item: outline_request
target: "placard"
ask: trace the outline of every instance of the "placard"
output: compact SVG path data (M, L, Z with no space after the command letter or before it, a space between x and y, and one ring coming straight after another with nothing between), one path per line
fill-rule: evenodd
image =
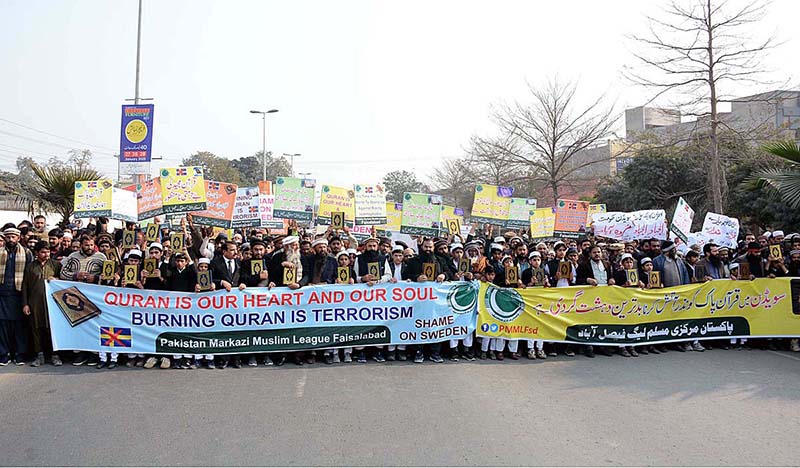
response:
M274 205L275 199L272 187L272 183L269 181L259 181L258 185L259 193L259 211L261 218L261 227L272 229L282 229L286 227L284 220L274 216Z
M296 268L288 268L284 267L283 272L283 283L287 286L296 283Z
M206 180L206 191L207 205L205 210L199 211L192 213L193 217L193 222L197 225L225 228L230 228L236 202L238 186L234 184L216 181L210 181Z
M592 216L595 214L603 213L607 212L606 204L590 204L588 208L586 226L593 226Z
M628 241L636 239L648 239L652 238L663 240L667 238L667 232L666 219L664 210L642 210L628 213L622 212L614 212L600 213L593 215L593 228L595 237L604 237L624 241Z
M74 194L73 198L74 208L74 218L105 217L109 217L112 213L112 204L113 184L111 180L105 179L92 181L76 181L74 184Z
M189 167L165 168L160 171L162 187L162 201L164 213L180 213L205 210L207 206L206 193L206 185L202 166L187 166Z
M649 272L649 279L648 284L650 288L662 288L661 276L659 271L653 271Z
M404 198L400 233L433 236L438 235L440 224L440 214L442 202L442 197L437 195L418 193L405 193Z
M386 206L387 222L379 228L389 231L395 231L399 232L401 228L402 220L402 203L388 202L387 201Z
M354 203L355 225L383 225L387 223L387 206L385 188L382 184L368 185L361 185L354 185L355 198Z
M687 242L689 234L691 233L691 228L695 212L684 199L680 197L676 206L671 225L670 230L678 236L682 241Z
M152 179L146 180L140 183L123 187L124 190L135 192L137 201L137 212L139 221L155 217L163 214L163 207L161 181L160 176Z
M471 219L473 222L494 224L495 225L504 225L509 218L511 199L514 190L513 187L503 187L494 185L482 184L478 184L475 188Z
M565 238L577 238L584 234L586 230L586 221L589 203L584 201L559 199L556 205L554 232L554 236Z
M293 219L302 222L310 223L313 217L314 201L314 194L316 182L314 179L307 179L280 177L275 181L275 200L273 213L276 218Z
M712 242L722 247L737 248L736 243L739 231L739 223L738 219L729 217L719 214L708 212L704 220L703 226L701 231L705 237L707 243Z
M525 229L529 228L532 216L537 208L537 200L534 198L511 198L508 219L504 226L511 229Z
M540 239L551 238L553 237L555 222L555 208L537 208L531 217L530 222L530 235L531 239Z
M323 185L320 192L319 206L317 216L317 224L330 224L332 213L337 212L343 212L345 216L345 222L348 226L352 226L354 221L354 210L355 194L353 189L332 186L330 185Z
M112 190L112 212L109 218L129 222L138 222L138 215L137 194L121 188L114 187Z
M183 233L174 233L170 235L171 248L173 252L183 252L185 249L184 241L184 237Z
M144 271L146 272L146 276L149 277L153 277L155 272L157 268L157 263L156 259L152 258L148 258L144 259Z
M258 227L261 225L261 215L259 211L260 201L260 196L258 187L238 187L236 193L236 198L232 215L231 228Z
M345 223L345 212L341 211L330 212L330 223L332 229L340 229L338 230L344 229Z

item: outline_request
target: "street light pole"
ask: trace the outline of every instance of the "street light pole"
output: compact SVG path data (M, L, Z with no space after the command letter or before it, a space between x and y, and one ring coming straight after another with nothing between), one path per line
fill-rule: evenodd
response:
M262 180L266 180L267 167L266 144L266 114L279 112L278 109L271 109L267 111L250 110L250 113L255 114L262 114Z
M142 13L142 0L138 0L138 20L137 35L136 58L135 81L135 89L134 104L138 106L140 96L139 92L140 74L140 57L141 35Z
M293 162L295 157L299 157L302 155L299 153L292 154L284 153L283 154L284 157L289 157L290 159L290 163L291 175L294 176L294 169Z

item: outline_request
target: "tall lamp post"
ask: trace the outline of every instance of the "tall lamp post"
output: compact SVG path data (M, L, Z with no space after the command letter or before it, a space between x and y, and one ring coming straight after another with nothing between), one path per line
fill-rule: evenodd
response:
M250 113L254 114L258 114L262 115L262 121L263 125L262 134L262 180L266 180L266 174L267 170L266 165L267 160L266 151L266 114L276 113L279 112L278 109L271 109L267 111L251 110L250 109Z
M302 155L299 153L290 154L288 153L283 153L283 156L286 157L290 158L290 163L291 173L293 177L294 175L294 169L293 162L295 157L299 157Z

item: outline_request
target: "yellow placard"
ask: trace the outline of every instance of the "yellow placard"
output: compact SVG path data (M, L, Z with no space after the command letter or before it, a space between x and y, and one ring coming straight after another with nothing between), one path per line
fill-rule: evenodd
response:
M175 213L204 210L207 208L206 189L203 168L199 166L186 166L188 167L165 168L160 171L162 189L162 200L164 213Z
M74 216L77 218L108 216L112 216L112 202L113 184L111 180L105 179L91 181L77 181L74 185Z
M387 219L387 223L379 228L389 231L400 231L402 220L402 203L388 202L386 204Z
M537 208L531 217L530 222L530 237L533 239L549 238L553 237L553 233L555 224L555 212L553 208Z
M509 215L512 193L509 188L485 184L478 184L475 189L473 205L471 213L471 219L476 222L500 224L508 219ZM508 196L503 196L505 191Z
M260 275L263 270L263 260L259 259L251 259L251 275L256 276Z
M770 257L774 259L784 258L783 257L782 250L780 245L772 245L769 247L770 251Z
M331 213L330 220L330 224L332 229L343 229L345 225L345 212L341 211L335 211Z
M344 212L344 221L352 226L354 219L354 206L355 194L352 188L344 188L327 185L323 185L320 192L319 208L317 215L318 223L322 223L331 222L333 212Z
M648 284L650 288L661 288L662 286L661 280L661 276L659 271L651 271L649 274L649 279Z
M462 274L464 274L470 271L471 263L470 264L470 259L465 255L459 260L458 267L458 272Z
M368 272L368 274L372 276L374 280L378 280L380 277L380 266L378 262L372 262L367 264Z
M792 286L790 277L747 281L716 280L656 290L610 286L581 286L565 288L536 288L513 290L482 283L477 302L479 314L476 332L481 336L514 339L542 339L548 341L606 345L653 343L702 339L723 339L765 336L793 337L800 336L800 303L796 286Z

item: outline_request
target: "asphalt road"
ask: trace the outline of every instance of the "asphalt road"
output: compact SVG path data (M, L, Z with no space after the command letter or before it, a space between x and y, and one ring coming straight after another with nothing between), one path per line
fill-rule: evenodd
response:
M188 371L128 369L101 372L87 367L0 368L0 465L688 465L796 465L800 459L800 353L716 350L703 353L680 353L634 358L560 358L541 361L453 363L416 365L408 363L346 365Z

